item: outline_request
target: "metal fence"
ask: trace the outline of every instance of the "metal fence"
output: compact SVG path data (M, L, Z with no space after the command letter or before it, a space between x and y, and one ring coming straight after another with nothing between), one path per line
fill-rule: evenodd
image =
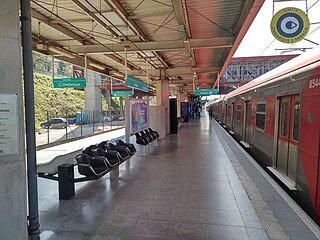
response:
M76 113L65 111L65 113L63 114L54 113L49 111L46 112L46 122L41 122L36 138L36 142L37 146L39 146L51 143L79 137L89 135L120 128L124 127L125 123L124 110L116 110L114 111L97 111L87 112L81 111Z

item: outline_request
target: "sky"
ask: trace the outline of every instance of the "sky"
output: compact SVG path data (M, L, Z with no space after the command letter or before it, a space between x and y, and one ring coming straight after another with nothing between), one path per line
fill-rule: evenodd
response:
M272 36L270 29L270 23L273 15L272 11L273 5L273 0L266 0L241 43L233 57L263 56L267 56L285 54L301 54L301 51L297 51L286 53L274 49L293 48L318 48L318 46L305 40L303 40L295 44L291 44L281 43ZM320 44L320 0L307 0L308 8L308 15L310 23L310 29L308 34L305 38ZM299 8L305 12L306 10L306 0L301 0L299 1L295 1L275 2L274 5L275 9L274 13L285 7L294 7ZM316 22L319 24L311 24ZM311 52L312 50L306 50Z

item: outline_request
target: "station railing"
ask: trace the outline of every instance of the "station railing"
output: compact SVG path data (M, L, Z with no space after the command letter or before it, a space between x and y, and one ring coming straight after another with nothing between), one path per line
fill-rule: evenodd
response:
M38 147L55 142L64 141L68 139L77 138L88 135L91 135L116 129L123 128L125 124L124 110L113 110L111 111L94 111L91 115L83 111L78 112L76 113L65 111L65 114L58 114L53 112L47 111L46 116L46 121L39 123L39 128L37 129L36 144Z

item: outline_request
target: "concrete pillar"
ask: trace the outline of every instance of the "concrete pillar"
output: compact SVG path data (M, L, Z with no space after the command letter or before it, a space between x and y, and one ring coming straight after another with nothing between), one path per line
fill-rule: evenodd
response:
M101 106L102 106L101 97L101 91L99 87L97 87L101 85L101 75L95 72L88 70L88 76L87 85L85 89L85 110L88 114L88 119L91 124L94 120L96 122L100 120Z
M150 127L155 130L159 131L160 138L164 138L169 133L169 83L168 81L157 81L156 84L156 106L150 106L149 111L150 109Z
M27 219L26 168L23 120L23 106L21 58L21 44L20 33L19 10L19 1L15 0L2 0L0 11L0 49L1 53L0 64L0 108L3 112L0 116L0 194L0 239L27 239Z

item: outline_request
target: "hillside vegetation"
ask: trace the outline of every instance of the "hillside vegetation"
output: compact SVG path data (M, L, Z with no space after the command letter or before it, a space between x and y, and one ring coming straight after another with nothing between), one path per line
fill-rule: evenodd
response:
M66 88L62 89L54 88L52 86L52 76L42 74L34 73L34 84L35 106L35 112L36 128L39 128L40 123L47 121L47 111L49 114L49 118L58 117L75 117L76 112L83 110L84 111L85 104L84 97L84 91L75 90ZM119 99L112 99L112 109L119 109ZM104 112L107 108L105 100L103 96L102 103L102 109Z

